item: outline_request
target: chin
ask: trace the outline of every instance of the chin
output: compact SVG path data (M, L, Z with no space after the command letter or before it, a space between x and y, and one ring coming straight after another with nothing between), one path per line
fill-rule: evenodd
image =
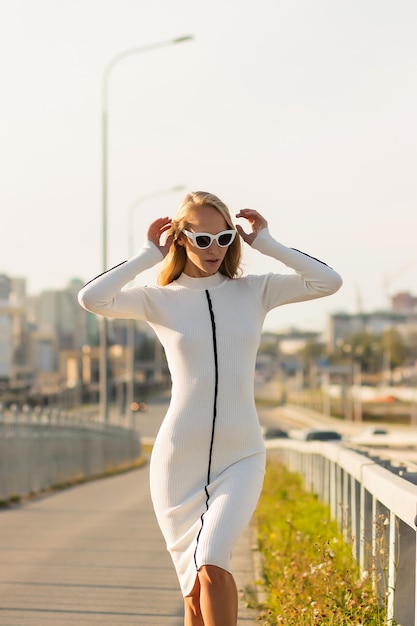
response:
M210 265L203 270L204 271L209 274L212 275L218 272L218 271L220 267L220 263L217 263Z

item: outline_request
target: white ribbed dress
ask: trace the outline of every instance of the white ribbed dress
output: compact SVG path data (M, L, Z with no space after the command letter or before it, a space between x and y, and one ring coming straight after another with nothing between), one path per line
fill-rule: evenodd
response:
M197 570L204 564L216 565L230 571L231 549L249 522L258 501L265 469L265 450L254 402L254 373L256 356L265 315L269 310L282 304L321 297L335 292L341 285L340 276L324 263L275 241L266 228L257 235L252 247L294 269L296 273L286 274L249 275L232 280L218 273L206 278L193 278L183 274L174 282L164 287L154 286L123 288L138 274L162 260L161 252L148 241L139 255L91 281L79 293L80 304L89 311L114 318L131 318L147 320L164 346L172 380L172 389L170 405L155 442L151 460L151 494L156 516L175 566L183 596L189 594L195 582Z

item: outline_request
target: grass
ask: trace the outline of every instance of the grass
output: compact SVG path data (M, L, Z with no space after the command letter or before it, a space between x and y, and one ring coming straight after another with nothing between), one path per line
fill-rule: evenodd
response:
M306 625L335 626L356 625L382 626L386 624L385 613L373 591L371 581L367 579L361 579L358 566L352 555L351 547L345 543L336 523L331 520L328 507L318 501L314 494L306 493L302 487L301 477L288 471L280 464L268 462L263 492L256 513L259 546L263 563L263 583L265 599L261 606L261 616L258 621L263 625L301 626Z

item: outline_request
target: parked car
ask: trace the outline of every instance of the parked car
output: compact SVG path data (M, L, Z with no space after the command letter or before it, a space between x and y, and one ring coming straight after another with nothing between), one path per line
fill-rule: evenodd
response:
M338 432L333 430L315 429L310 429L312 430L307 430L304 434L305 441L338 441L342 440L342 435Z
M367 436L382 435L386 435L389 433L388 432L385 428L381 427L373 426L369 426L371 427L366 428L362 435Z
M351 438L352 443L364 444L364 445L372 443L372 445L377 445L377 442L386 444L386 437L390 432L383 427L377 426L369 426L362 431Z
M264 439L286 438L289 438L288 432L280 428L274 427L267 427L263 429L263 435Z

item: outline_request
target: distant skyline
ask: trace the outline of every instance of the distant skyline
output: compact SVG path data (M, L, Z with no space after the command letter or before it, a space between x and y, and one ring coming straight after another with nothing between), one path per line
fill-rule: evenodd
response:
M78 3L71 0L0 0L0 65L2 80L0 107L0 273L27 279L29 294L64 288L73 277L86 281L101 271L101 82L106 65L118 52L191 34L194 41L133 55L114 69L109 84L109 267L128 255L128 212L134 200L178 185L215 192L229 205L233 216L241 207L252 207L264 214L276 239L322 259L341 273L345 286L333 297L283 307L269 314L264 328L277 331L293 326L321 331L329 313L386 310L393 294L403 291L417 294L416 214L417 111L417 5L414 1L354 0L349 2L269 0L252 2L214 0L207 6L191 0L84 0ZM161 215L173 215L185 191L152 198L139 204L134 220L134 245L139 249L149 221ZM287 271L285 267L249 248L245 252L245 272ZM152 281L155 271L145 277Z

